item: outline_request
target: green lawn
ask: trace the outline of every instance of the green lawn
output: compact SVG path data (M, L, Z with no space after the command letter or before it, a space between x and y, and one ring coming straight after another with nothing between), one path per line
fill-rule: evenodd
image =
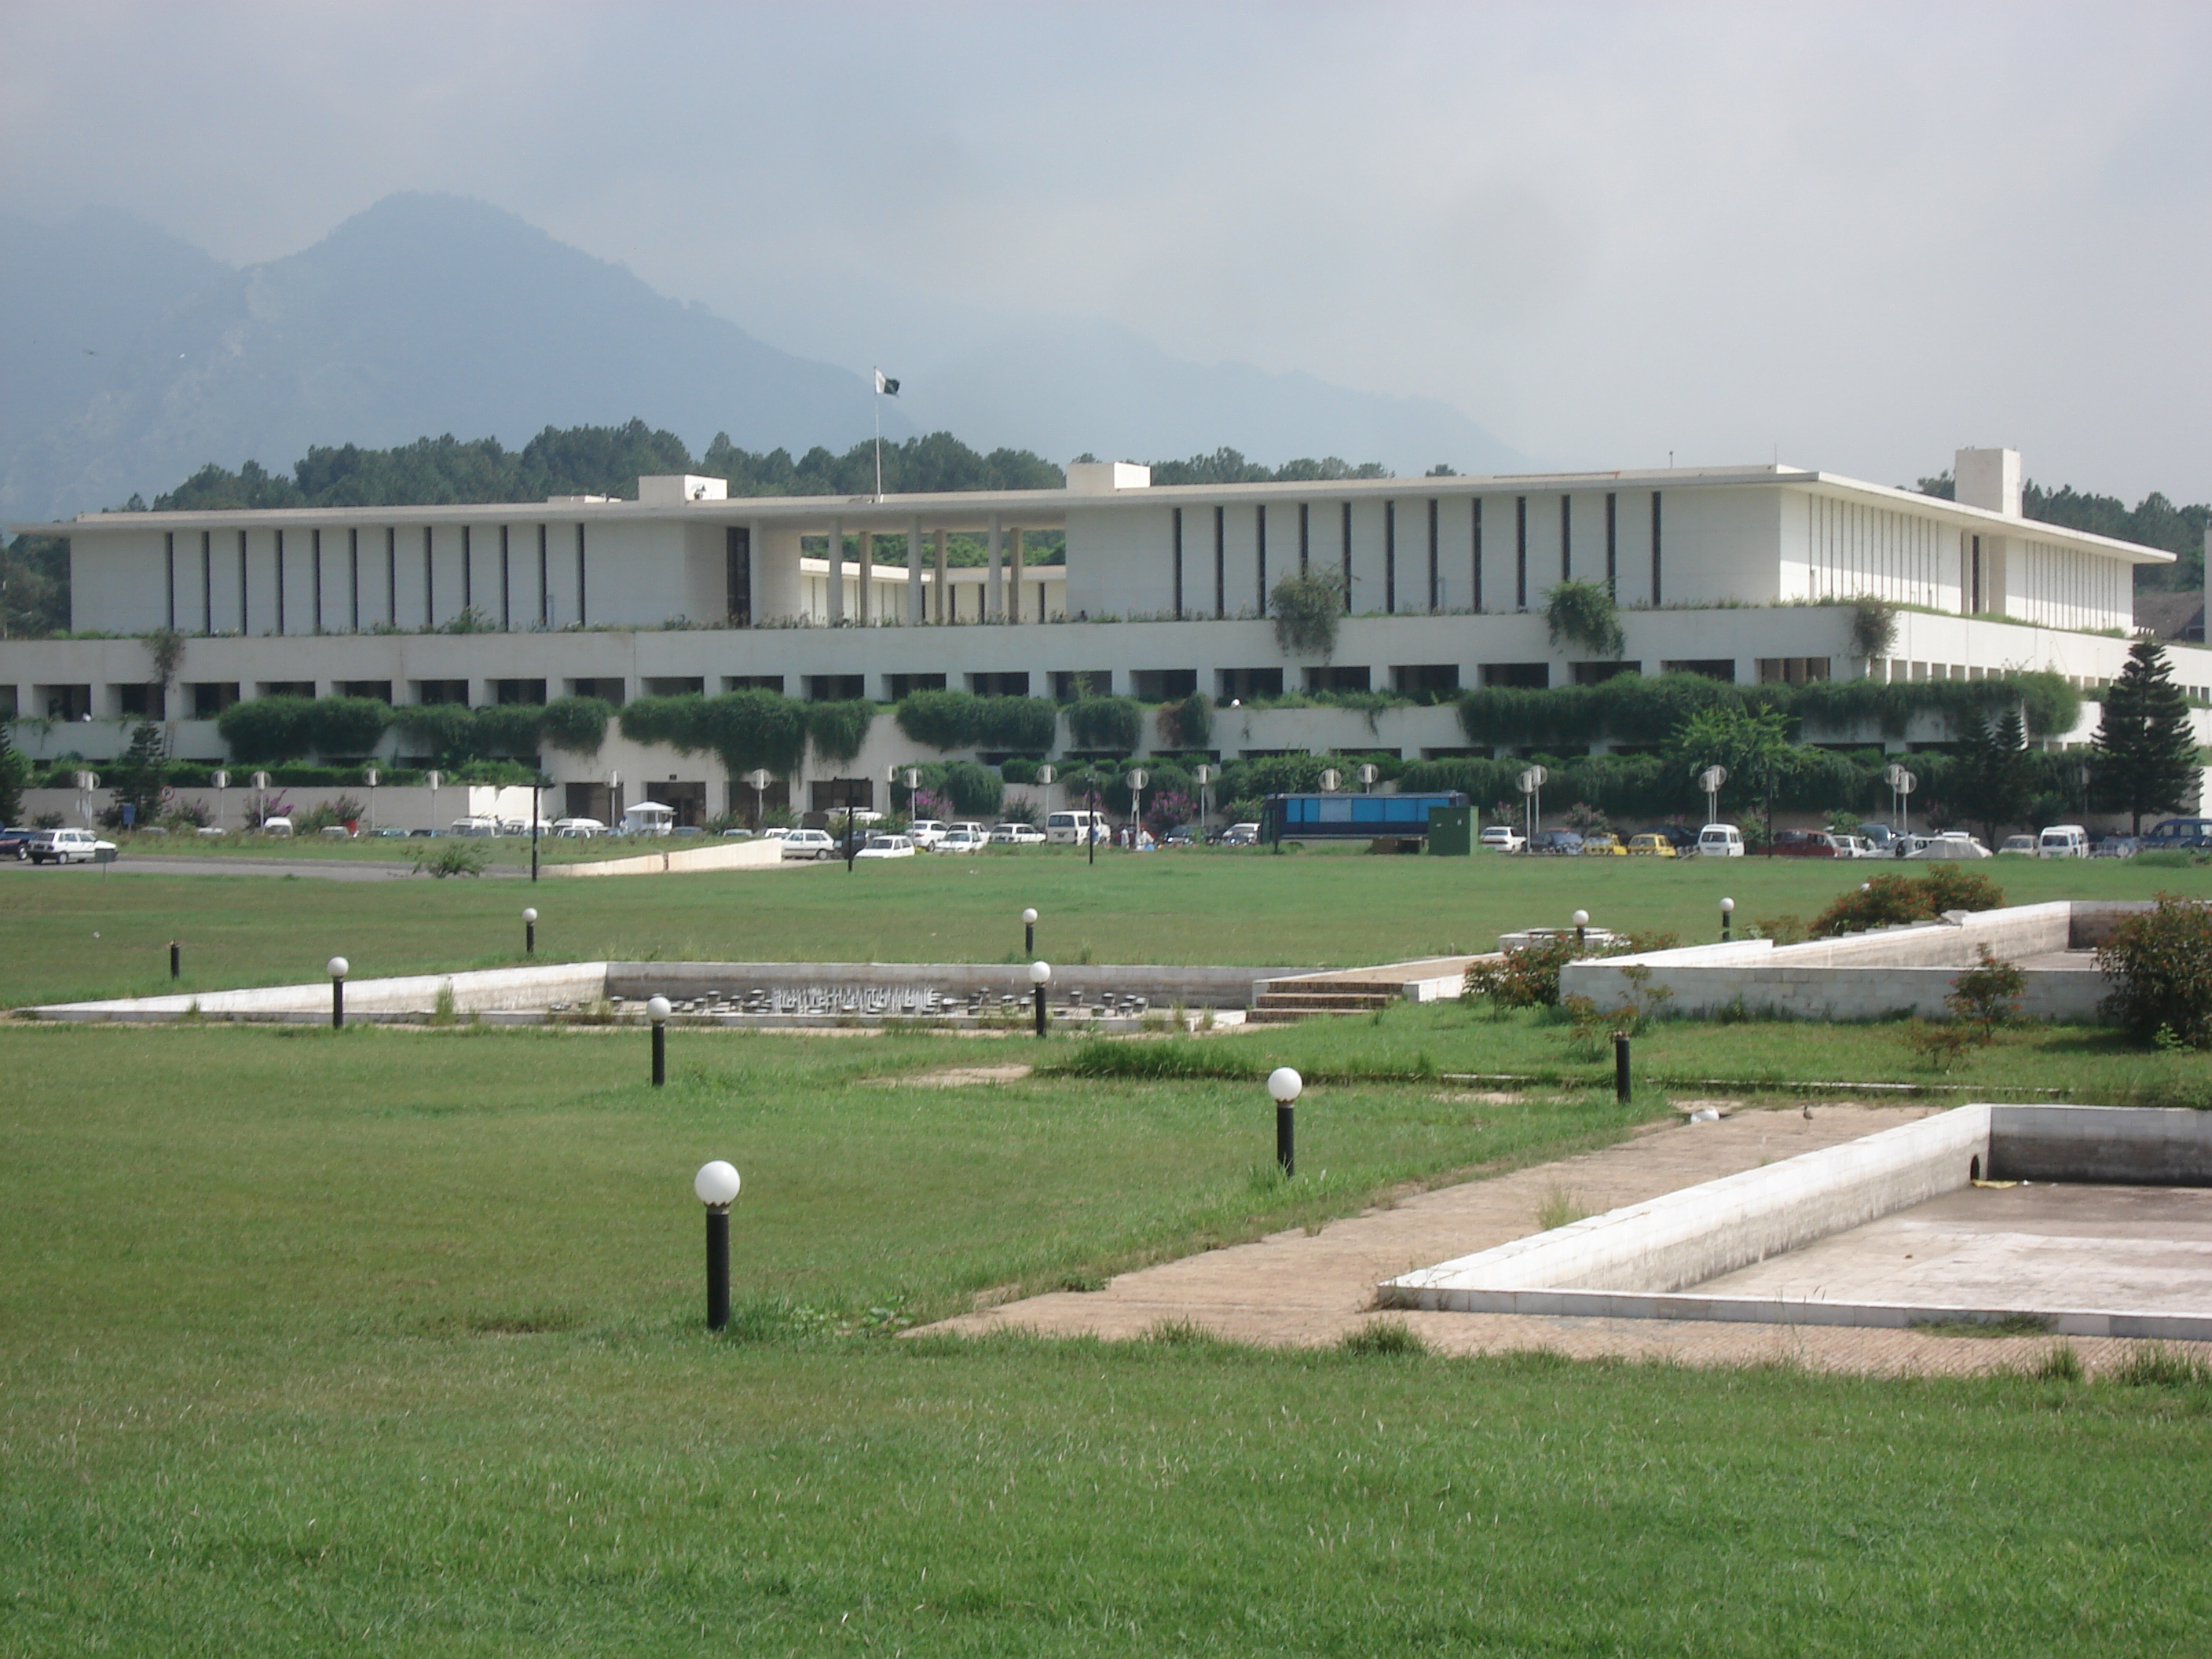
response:
M1881 865L1789 860L1454 860L1318 853L1103 854L1094 868L1074 849L1026 848L983 855L763 872L520 883L460 879L350 883L270 877L101 875L89 869L0 869L0 1005L167 990L167 941L184 940L187 991L311 979L331 954L347 955L358 977L516 960L524 904L540 909L539 948L548 959L1007 961L1019 957L1021 908L1039 908L1038 953L1054 960L1339 966L1493 948L1500 931L1565 921L1579 907L1602 927L1674 931L1686 939L1716 937L1719 896L1735 897L1740 923L1784 912L1808 915ZM2212 892L2212 868L2140 869L2124 862L2006 860L1986 867L2014 900Z
M1597 1097L1470 1105L1423 1081L1316 1086L1301 1104L1301 1180L1286 1187L1268 1170L1272 1111L1249 1082L1048 1079L988 1089L899 1086L901 1076L1029 1050L940 1036L827 1039L678 1032L668 1090L646 1088L635 1033L0 1027L0 1652L884 1653L2158 1654L2201 1650L2212 1632L2204 1501L2212 1389L2012 1380L1909 1382L1346 1353L1267 1354L1206 1344L892 1341L886 1333L1000 1285L1088 1284L1115 1267L1355 1209L1377 1186L1608 1139L1634 1118ZM699 1212L687 1176L708 1155L731 1156L748 1178L732 1223L739 1319L730 1340L699 1328ZM1334 1036L1340 1048L1443 1038L1408 1013ZM1249 1038L1294 1055L1313 1029Z

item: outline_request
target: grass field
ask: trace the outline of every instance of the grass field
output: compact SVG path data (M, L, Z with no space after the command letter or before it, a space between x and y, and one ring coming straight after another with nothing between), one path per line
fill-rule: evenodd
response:
M1449 1005L1176 1043L676 1032L666 1090L646 1088L641 1036L604 1029L0 1028L0 1653L1501 1654L2176 1654L2212 1648L2206 1514L2212 1384L2181 1366L2120 1378L1899 1382L1387 1353L1251 1352L1165 1331L1133 1344L896 1340L895 1333L1009 1289L1086 1288L1130 1266L1354 1212L1382 1194L1601 1145L1668 1109L1660 1090L1614 1106L1605 1061L1556 1023ZM1125 959L1358 962L1418 954L1585 905L1601 922L1696 931L1723 890L1749 915L1820 908L1837 871L1213 855L1188 860L1022 860L541 885L0 872L7 997L162 988L161 945L184 937L198 984L295 977L344 949L361 973L505 958L524 902L562 956L1012 957L1022 902L1039 905L1044 953ZM1643 1075L1936 1080L1886 1027L1662 1024L1638 1042ZM2204 1065L2089 1031L2024 1030L1974 1055L1956 1081L2164 1098L2202 1085ZM721 1155L746 1175L732 1225L738 1318L726 1338L702 1329L696 1164ZM2143 893L2197 876L2104 865L2003 867L2014 897ZM1285 1060L1308 1072L1295 1183L1272 1170L1272 1109L1254 1079ZM915 1086L945 1068L1036 1058L1067 1069L1000 1085ZM1510 1101L1442 1079L1461 1070L1551 1079Z
M2174 1653L2212 1637L2212 1583L2202 1571L2210 1389L2020 1379L1907 1383L1385 1354L1267 1354L1176 1338L1122 1345L890 1340L889 1333L1000 1285L1090 1285L1116 1267L1353 1209L1379 1187L1606 1140L1641 1115L1590 1097L1471 1105L1423 1082L1315 1087L1301 1106L1301 1180L1286 1187L1267 1168L1272 1114L1249 1083L1066 1078L988 1087L910 1087L895 1079L1008 1051L943 1036L823 1040L679 1033L668 1090L641 1088L635 1036L586 1032L61 1029L0 1027L0 1652L1223 1653ZM700 1219L688 1172L719 1153L748 1176L733 1223L739 1318L729 1340L698 1328ZM1389 1021L1328 1037L1352 1054L1407 1037Z
M167 941L185 942L185 991L311 979L331 954L347 955L358 977L519 960L522 906L540 909L539 948L547 959L1010 961L1019 957L1021 908L1039 908L1038 952L1053 960L1341 966L1492 949L1500 931L1565 921L1577 907L1615 930L1671 930L1687 940L1717 936L1718 898L1734 896L1741 925L1781 912L1810 915L1879 865L1796 860L1459 860L1234 852L1103 855L1094 868L1076 850L1030 848L968 859L925 858L865 866L542 883L470 880L337 883L283 877L102 874L91 868L0 868L0 1005L167 990ZM2017 902L2065 896L2146 897L2160 890L2212 894L2212 869L2145 870L2118 860L2006 860L1985 866Z

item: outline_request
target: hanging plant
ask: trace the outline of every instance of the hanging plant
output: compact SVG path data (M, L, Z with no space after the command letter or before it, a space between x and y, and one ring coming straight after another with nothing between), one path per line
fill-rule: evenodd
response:
M1565 640L1580 644L1602 659L1619 659L1625 650L1625 637L1618 622L1617 611L1613 597L1600 584L1569 579L1546 592L1544 612L1553 644Z
M1277 584L1268 595L1279 646L1286 656L1318 656L1325 663L1332 656L1345 604L1345 593L1340 573L1328 571L1287 577Z

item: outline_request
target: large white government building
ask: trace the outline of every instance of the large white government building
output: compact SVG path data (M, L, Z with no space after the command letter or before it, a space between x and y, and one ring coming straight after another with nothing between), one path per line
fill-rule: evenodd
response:
M720 479L642 477L636 497L441 507L96 514L15 530L69 538L73 634L92 637L0 642L0 708L33 755L114 753L136 718L167 720L179 758L222 758L215 717L234 700L274 692L482 704L770 688L799 698L894 700L940 685L988 695L1215 696L1218 755L1393 748L1407 758L1470 752L1448 695L1468 685L1555 686L1684 669L1731 681L1978 678L2018 670L2051 670L2091 692L2119 672L2134 626L2133 570L2172 555L2025 519L2015 451L1960 451L1954 501L1784 465L1158 488L1141 466L1075 463L1060 490L848 498L727 498ZM589 760L546 750L548 775L586 792L620 770L632 787L718 812L734 798L716 762L632 745L617 733ZM1272 586L1298 571L1339 574L1347 611L1328 655L1285 653L1267 611ZM1614 661L1549 635L1543 596L1564 577L1602 583L1615 593L1626 647ZM860 757L792 781L794 794L835 770L869 778L918 755L890 720L878 720ZM1263 705L1285 691L1398 690L1425 701L1379 710ZM1853 655L1854 601L1866 596L1903 605L1887 654ZM166 703L137 637L166 627L190 636ZM2175 677L2203 698L2212 687L2212 653L2177 646ZM947 566L950 535L981 539L986 564ZM1036 563L1033 538L1061 532L1065 562Z

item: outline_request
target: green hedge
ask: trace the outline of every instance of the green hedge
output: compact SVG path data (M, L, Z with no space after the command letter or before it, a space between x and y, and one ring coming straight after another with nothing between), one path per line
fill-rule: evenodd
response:
M1042 754L1055 746L1060 706L1049 699L1030 697L980 697L968 691L950 689L915 692L897 704L895 718L902 733L915 742L943 751L969 748Z
M1144 709L1134 700L1124 697L1080 698L1066 707L1071 746L1084 750L1131 753L1139 746L1143 733Z
M714 752L732 777L757 769L787 777L799 769L809 733L808 704L764 690L749 689L710 696L699 695L641 698L623 707L617 720L623 735L635 742L667 746L684 754Z

